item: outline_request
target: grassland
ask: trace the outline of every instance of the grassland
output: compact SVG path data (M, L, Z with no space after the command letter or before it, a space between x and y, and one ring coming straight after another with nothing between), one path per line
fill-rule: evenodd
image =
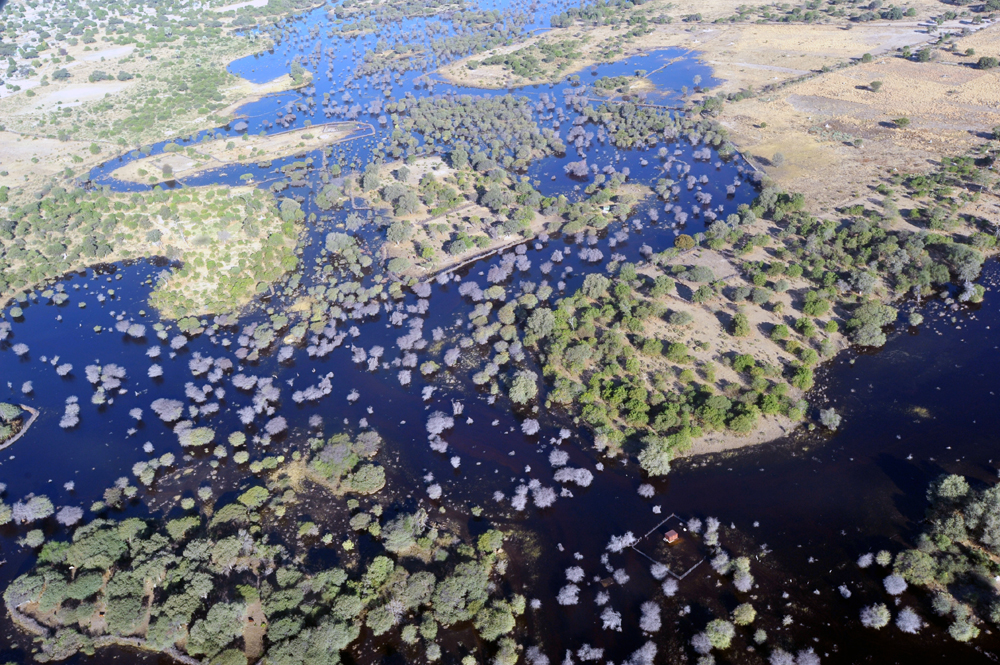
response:
M63 190L50 192L44 203L25 206L14 213L14 220L0 228L0 300L7 302L10 298L71 271L81 270L93 264L161 255L178 262L178 266L160 274L149 302L167 318L236 312L299 264L293 250L302 231L300 210L281 215L272 194L251 187L208 187L128 194Z
M13 155L0 157L0 187L8 188L10 201L20 204L57 183L67 183L120 150L225 124L239 105L264 95L309 83L304 75L295 80L286 75L259 85L230 74L225 68L234 60L269 47L269 42L237 33L235 27L258 22L292 8L274 2L272 7L204 8L196 12L180 6L157 26L134 22L133 9L103 8L97 5L80 9L70 2L59 2L42 12L35 3L16 0L5 9L16 42L35 41L37 46L11 54L4 87L0 87L0 127L5 146L17 142L12 133L22 138ZM92 18L80 20L79 11L86 11ZM50 34L53 24L60 26L56 35ZM198 58L188 56L197 47Z
M111 176L121 180L144 183L154 183L166 180L180 180L207 170L236 163L261 163L311 151L340 142L364 126L353 122L338 122L264 136L245 134L239 139L229 137L202 142L185 150L179 149L137 159L114 171Z
M719 89L728 92L780 82L831 67L866 53L876 54L932 40L924 24L932 18L944 15L949 8L935 1L908 2L902 8L913 13L898 20L856 20L866 12L860 3L824 6L820 11L787 4L753 6L731 0L713 0L693 8L659 0L653 0L626 10L618 8L601 22L584 17L512 45L504 45L477 53L444 66L437 72L446 79L459 84L498 89L559 81L602 62L612 62L658 49L677 48L694 53L713 67L716 77L723 81Z
M955 39L952 47L934 49L928 62L891 55L794 83L776 92L726 105L719 120L730 130L732 140L782 188L804 193L813 213L830 214L838 208L859 203L870 204L875 196L871 189L897 173L922 173L932 169L942 156L964 155L991 136L1000 103L1000 71L976 69L977 56L963 55L970 48L980 53L1000 52L1000 28L993 25L969 36ZM895 119L907 118L906 127L897 126Z

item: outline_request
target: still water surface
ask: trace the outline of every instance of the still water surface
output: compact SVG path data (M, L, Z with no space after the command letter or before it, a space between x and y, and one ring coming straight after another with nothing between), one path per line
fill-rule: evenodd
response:
M542 645L552 660L585 642L607 649L605 658L622 661L647 639L638 630L639 603L662 597L645 561L633 552L614 556L612 563L627 570L630 582L609 588L612 604L623 613L623 632L603 631L593 600L598 586L585 587L579 606L563 607L554 602L568 566L582 565L589 576L606 574L598 561L610 537L629 531L643 534L668 514L717 518L734 528L724 543L735 552L757 555L757 604L771 643L815 648L825 662L984 662L997 640L984 632L975 646L956 645L937 621L918 638L890 627L878 633L861 629L856 616L861 605L884 600L878 571L860 571L853 563L860 554L884 548L897 552L920 530L926 484L944 470L991 480L1000 459L994 436L1000 421L992 378L999 370L994 330L1000 330L1000 315L991 291L982 307L951 312L941 301L923 306L927 322L918 330L900 329L878 353L844 352L823 371L812 403L835 406L845 419L836 435L807 434L736 453L678 462L670 477L653 482L657 495L645 500L635 491L643 479L634 463L600 458L582 433L562 446L571 453L570 465L594 470L595 482L543 511L533 508L509 522L535 535L540 557L512 565L512 577L543 603L540 611L528 613L522 643ZM165 264L143 261L102 267L64 280L71 301L59 307L33 298L2 349L22 340L32 349L25 358L0 352L1 399L25 401L43 410L29 436L0 455L0 477L9 503L31 492L47 494L56 505L90 505L112 483L148 457L142 444L183 457L176 436L147 411L152 399L183 396L191 354L222 356L226 339L236 348L238 328L198 336L171 359L164 344L162 379L148 380L146 350L157 339L131 340L113 330L116 314L127 313L150 326L158 320L146 303L152 281ZM321 413L330 432L366 421L388 442L380 460L389 468L390 482L422 494L422 475L432 472L450 504L489 506L495 490L510 494L516 484L534 478L551 485L548 440L569 423L560 413L541 413L539 435L523 436L519 424L528 415L478 394L465 368L446 379L413 375L413 384L400 387L393 371L367 372L342 348L324 358L310 358L300 349L287 364L265 356L247 370L302 387L333 371L334 392L317 404L294 405L285 395L279 412L289 420L291 436L265 450L249 445L253 460L304 437L309 416ZM276 111L292 107L298 116L289 128L327 120L322 109L306 113L294 105L327 92L337 100L347 91L362 105L383 92L351 77L357 54L374 45L375 35L348 40L319 33L323 58L310 89L266 97L239 110L252 132L275 132ZM690 636L733 600L705 564L685 579L677 597L663 601L664 628L656 639L665 662L682 662ZM666 50L595 68L597 75L620 75L648 69L660 90L655 103L675 104L681 87L712 83L707 66ZM512 279L565 281L567 293L576 289L584 274L604 267L580 261L573 239L556 237L527 247L532 266ZM723 217L755 195L747 183L728 196L725 186L746 179L741 162L694 161L689 143L667 146L704 184ZM610 226L596 247L635 262L644 243L659 251L670 246L678 230L665 223L651 224L644 209L627 223ZM452 283L434 285L423 330L442 328L447 339L461 334L471 305ZM595 141L585 152L589 162L630 169L630 180L651 185L660 177L652 149L621 151ZM111 361L126 367L129 374L113 404L93 406L83 366ZM562 166L580 157L572 150L567 156L539 159L528 171L544 195L580 196ZM285 41L272 51L233 62L232 71L255 82L287 73L286 62L297 51ZM444 455L429 450L424 426L429 410L448 409L452 399L466 404ZM429 81L422 71L387 78L393 95L504 94ZM0 587L31 566L32 554L15 544L23 529L0 528ZM361 344L393 348L400 331L383 314L358 322ZM185 184L237 184L245 172L261 183L292 156L264 170L252 165L228 167ZM0 660L28 661L31 644L0 619ZM373 145L393 131L362 114L375 128L375 136L344 144L345 160L364 164ZM250 397L230 389L214 425L222 431L237 429L235 413ZM81 425L67 433L57 425L66 399L73 394L81 399ZM113 181L109 172L135 157L126 154L91 173L91 182L121 189L145 187ZM314 25L326 25L326 13L318 10L285 26L303 39ZM565 85L529 87L515 92L562 104ZM281 193L302 197L304 212L321 214L311 199L318 172L306 184ZM740 641L726 656L732 662L760 662L769 649L753 652ZM80 661L155 661L155 657L108 651ZM484 286L489 260L465 267L460 276ZM568 249L568 258L548 277L539 268L556 249ZM217 472L217 484L238 482L242 473L226 458ZM323 231L317 228L306 242L305 265L318 255ZM75 366L71 376L58 377L50 363L54 356ZM196 480L210 478L207 457L195 455ZM543 27L556 5L548 5L526 28ZM703 231L706 218L691 217L683 232ZM145 425L127 416L134 406L147 409ZM420 28L424 19L411 19L389 33ZM22 399L19 388L26 379L34 381L34 395ZM46 537L65 537L65 530L48 521ZM679 204L690 210L694 193L681 189ZM144 502L135 502L126 513L146 515ZM388 645L375 645L390 660L399 661ZM235 137L232 124L210 134ZM990 263L985 280L996 280L997 265ZM155 503L157 486L139 492ZM836 588L844 584L854 592L845 600ZM420 394L426 386L437 389L428 402ZM448 462L453 454L463 459L458 470ZM473 520L471 530L486 529L486 521ZM264 318L251 312L239 325ZM793 617L792 626L780 626L784 613ZM361 230L366 241L377 242L374 232ZM319 550L311 555L318 564L328 555ZM330 62L335 63L333 80L324 76ZM361 394L355 403L346 399L353 389Z

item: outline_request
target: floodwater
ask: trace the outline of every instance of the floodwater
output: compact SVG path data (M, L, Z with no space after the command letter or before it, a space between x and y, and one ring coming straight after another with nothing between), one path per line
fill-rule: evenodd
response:
M693 662L690 637L737 604L732 590L704 562L682 581L676 597L664 598L645 558L630 549L607 559L612 570L624 569L630 580L605 587L593 581L611 575L600 559L611 536L649 531L670 514L721 520L724 544L732 554L750 556L758 586L752 593L768 645L756 647L745 629L719 662L763 662L773 644L793 651L813 647L825 663L978 662L998 645L986 631L972 646L952 642L943 623L920 611L931 625L919 636L906 635L891 625L879 632L862 630L857 618L862 605L885 601L879 570L861 570L853 563L861 553L906 547L920 530L926 484L944 471L995 479L1000 454L991 435L1000 425L992 378L1000 368L992 328L1000 326L1000 311L991 290L982 306L951 311L942 300L921 306L927 322L917 329L900 328L878 353L844 352L820 372L813 406L834 405L845 420L836 434L803 432L762 447L676 463L670 476L652 482L656 495L643 499L636 490L645 480L634 462L599 456L588 437L560 412L513 410L502 397L493 403L471 383L472 363L400 386L394 369L370 371L351 360L350 345L386 347L388 361L397 354L396 339L408 330L391 324L386 313L341 324L358 327L358 336L322 359L297 349L289 362L270 356L243 365L248 373L275 377L283 393L278 412L289 421L289 434L266 449L250 442L251 460L275 453L305 437L310 415L322 415L328 433L370 425L387 441L379 457L401 494L424 495L423 476L432 473L451 509L484 506L484 519L467 518L473 533L491 524L531 535L538 557L516 544L509 579L528 596L542 602L519 623L518 643L539 646L553 662L586 644L605 649L604 660L623 661L649 638L639 630L639 604L651 598L662 605L663 627L655 636L661 662ZM32 492L47 494L55 505L89 505L137 462L148 459L143 444L184 457L175 436L148 407L158 397L181 399L190 376L188 362L194 354L231 357L242 328L267 317L252 311L233 326L195 337L173 357L151 328L159 319L146 303L153 280L167 264L147 260L96 268L63 280L70 301L58 306L33 293L0 350L0 399L29 403L43 411L27 437L0 454L0 477L8 504ZM350 108L392 95L506 94L447 85L418 70L354 79L353 70L368 47L423 29L426 19L410 19L350 40L327 35L327 12L319 9L282 25L288 34L274 50L234 62L230 70L252 81L266 81L288 72L288 59L319 47L320 58L303 64L317 74L309 88L266 97L238 111L253 134L353 118L372 123L376 134L336 147L342 163L363 167L373 146L393 131L373 114ZM508 284L546 281L568 293L613 257L638 262L644 244L659 252L678 234L703 231L708 208L723 218L755 196L741 160L694 160L690 143L680 141L666 146L714 198L710 207L696 204L693 191L682 188L674 204L701 210L682 227L649 218L650 200L635 215L599 234L600 263L584 262L576 238L553 237L526 242L529 269L515 273ZM570 454L570 466L588 468L596 477L588 488L575 487L549 508L515 512L492 498L534 478L552 487L551 440L564 426L574 433L561 447ZM595 67L597 77L649 70L660 91L650 102L676 105L681 88L712 84L709 69L679 52L663 51ZM464 330L473 305L453 281L433 284L423 326L424 338L440 327L444 345L430 343L418 360L436 360ZM595 138L583 151L589 163L629 169L629 181L652 185L661 176L655 146L621 151ZM579 196L580 182L564 176L563 165L581 158L572 148L567 155L536 160L526 172L544 195ZM93 405L84 366L114 362L126 368L128 376L111 404ZM0 587L31 566L33 553L15 543L25 528L0 527ZM198 482L212 482L222 494L245 474L227 457L211 468L208 455L194 453L178 465L192 467ZM443 454L429 449L424 424L431 410L451 411L453 400L465 404ZM238 164L185 182L236 185L245 173L264 183L291 157L265 168ZM30 660L30 642L4 618L0 620L0 662ZM235 413L251 399L229 385L221 410L208 421L220 432L241 429ZM565 138L576 112L563 104L566 83L514 90L541 102L544 95L567 112L559 131ZM560 606L554 598L565 582L564 570L577 564L586 571L578 606ZM565 4L541 4L507 20L525 30L542 29ZM288 396L330 372L335 375L333 392L316 403L294 404ZM120 190L145 188L113 181L108 174L136 156L127 153L90 173L91 182ZM603 590L622 617L622 631L604 630L596 598ZM290 187L278 195L302 197L305 214L318 211L311 197L321 174L315 168L304 186ZM72 661L155 661L155 656L108 650ZM58 426L67 397L79 397L82 422L68 432ZM135 341L114 330L117 315L147 324L147 338ZM475 281L484 288L491 259L460 269L461 283ZM315 228L305 242L303 265L318 257L325 228ZM179 141L240 134L234 124ZM530 416L540 420L539 434L523 435L519 424ZM541 267L557 249L567 257L547 275ZM906 592L902 603L926 609L926 597ZM54 372L54 357L75 367L65 378ZM48 519L46 537L65 537L67 531ZM689 539L686 565L700 560L695 539ZM163 366L163 378L148 379L145 371L154 362ZM388 642L374 645L386 658L399 657ZM983 281L994 283L1000 270L990 262ZM18 341L31 349L20 359L9 350ZM145 409L144 423L128 416L132 408ZM361 229L365 242L378 243L375 232ZM139 500L125 514L147 514ZM21 396L21 384L31 379L33 394ZM145 354L154 344L163 350L156 360ZM139 496L155 502L158 485ZM276 125L278 110L295 121ZM410 293L403 304L416 307L419 298ZM326 93L331 103L309 105ZM334 212L333 224L349 212Z

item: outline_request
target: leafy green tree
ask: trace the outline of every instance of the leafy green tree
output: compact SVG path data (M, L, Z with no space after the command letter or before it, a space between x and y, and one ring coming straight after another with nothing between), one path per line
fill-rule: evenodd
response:
M427 515L422 509L413 514L402 514L386 523L382 528L383 544L388 551L397 553L408 549L416 544L416 539L423 533Z
M480 535L477 541L477 547L481 553L487 554L495 552L501 548L504 540L504 535L502 531L495 529L491 529Z
M205 655L211 657L217 654L230 644L234 639L242 634L243 626L242 616L246 607L240 603L215 603L210 608L205 618L195 622L191 629L186 648L187 652L192 655Z
M512 379L508 395L513 402L517 404L524 404L528 402L536 396L538 391L537 386L537 374L529 370L518 370Z
M746 337L751 334L752 330L747 314L740 312L734 315L732 325L732 333L734 337Z
M668 475L670 468L670 463L672 455L667 438L653 435L649 435L643 438L644 446L638 457L639 464L649 475L654 476Z
M487 606L482 608L477 614L474 621L474 625L481 638L489 642L495 641L503 635L509 634L515 628L515 620L510 606L507 602L494 600Z
M750 624L756 619L756 611L750 603L744 603L737 606L733 611L733 620L736 625L745 626Z
M5 422L11 422L20 416L22 410L20 407L12 404L0 402L0 421Z
M705 632L712 647L721 650L728 649L735 634L735 626L729 621L722 619L715 619L706 626Z
M398 244L409 240L413 232L413 227L408 221L398 220L391 224L387 231L386 237L389 242L394 244Z
M305 216L300 204L293 199L284 198L279 205L280 215L283 222L294 222L303 220Z
M380 188L381 183L378 171L378 167L373 164L369 164L364 171L361 180L361 187L363 191L374 191Z
M259 486L254 486L242 494L237 497L237 501L251 510L255 510L264 504L269 497L269 492L265 487Z
M583 294L589 298L596 300L602 297L607 291L610 285L610 280L606 277L597 273L591 273L586 276L580 289Z
M921 586L925 586L934 581L937 568L933 558L929 555L917 549L903 550L896 555L894 570L896 574L901 576L909 583Z
M927 492L927 500L933 503L941 503L945 505L959 503L969 495L970 487L967 481L963 476L955 474L949 474L941 477L932 483Z
M478 562L470 561L458 564L452 574L438 582L431 600L434 616L442 625L447 627L459 622L471 620L488 599L489 568Z
M546 338L553 330L556 322L555 315L549 308L538 308L532 312L527 321L526 330L532 337L539 338Z

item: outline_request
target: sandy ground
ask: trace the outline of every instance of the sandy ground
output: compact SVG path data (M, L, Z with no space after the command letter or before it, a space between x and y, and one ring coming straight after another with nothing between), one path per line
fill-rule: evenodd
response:
M70 168L77 174L83 174L91 167L103 160L106 156L90 154L88 142L71 141L23 136L4 130L0 136L0 186L7 186L13 189L30 185L65 173L65 168ZM74 154L83 161L77 162L73 160ZM1 211L9 206L0 206Z
M9 81L20 86L22 90L18 92L9 91L4 87L0 88L0 100L4 100L4 107L13 102L20 112L47 111L59 98L52 98L51 102L45 101L56 93L69 89L74 89L85 95L92 88L96 89L105 88L99 96L103 97L106 91L116 92L127 87L125 82L109 81L90 83L87 78L95 70L101 70L115 76L122 68L131 71L136 68L120 65L119 61L131 55L135 47L131 45L105 48L87 51L82 42L73 47L66 43L61 46L74 60L70 62L63 60L55 64L49 59L45 59L42 66L33 77L26 79L13 79ZM54 71L59 68L65 68L73 76L66 82L51 81L49 86L40 87L41 77ZM22 93L29 88L33 89L39 97L29 98ZM118 84L111 90L107 89L108 84ZM62 100L69 101L69 97ZM134 80L127 83L133 84ZM6 109L0 108L0 112Z
M720 0L697 6L704 19L701 23L676 22L657 26L653 32L626 43L614 60L621 60L636 54L671 47L694 52L714 69L714 75L724 82L712 91L734 92L752 86L756 88L821 70L869 53L876 55L907 46L913 46L934 39L918 19L940 11L940 5L917 3L918 17L902 21L855 24L800 24L754 23L712 24L709 17L731 16L741 3ZM601 61L600 51L621 39L620 32L603 26L554 29L515 45L506 45L456 61L438 70L439 76L456 83L497 89L560 80ZM502 65L480 66L472 71L466 66L469 60L481 61L492 55L512 52L533 43L562 41L566 39L585 41L576 47L584 55L561 73L550 67L544 76L535 81L516 76ZM968 26L954 21L944 23L940 29L957 31ZM644 5L652 15L662 5L656 0ZM667 12L677 18L687 13L672 9Z
M233 86L226 89L228 96L239 96L236 100L228 106L218 111L217 115L228 116L233 116L236 110L244 105L257 100L267 95L307 86L312 81L312 75L310 71L297 86L291 76L286 74L265 83L257 84L241 79Z
M256 7L264 7L268 2L268 0L247 0L249 1L240 2L227 5L216 8L212 10L220 13L232 10L236 10L247 6Z
M731 451L775 440L788 435L795 430L799 423L781 415L762 416L758 422L757 429L745 436L739 436L729 431L711 432L700 438L693 440L691 450L677 458L681 459L701 455Z
M244 613L244 624L242 632L244 643L244 652L249 660L254 661L260 657L264 650L263 641L266 631L267 618L263 610L261 602L258 600L248 604Z
M54 110L79 106L84 102L100 100L109 94L115 94L129 87L129 82L115 81L104 81L92 83L83 80L60 88L48 87L35 89L37 96L33 99L31 105L24 105L15 112L20 115L37 115L51 112Z
M91 62L119 58L131 54L134 49L134 45L128 45L124 46L116 47L104 49L98 51L86 52L81 51L82 55L78 58L78 62L82 61ZM67 68L71 67L76 63L70 63Z
M163 167L170 164L173 180L196 174L205 170L237 162L251 163L276 159L312 150L339 142L365 125L352 122L325 124L262 137L254 134L246 134L246 140L227 138L200 143L192 147L195 157L186 152L165 153L136 160L116 170L112 174L116 179L135 182L149 182L151 178L162 180ZM228 148L229 143L235 144L233 148Z
M944 54L939 60L921 63L889 56L790 85L774 94L727 105L721 118L737 146L783 188L804 193L813 211L826 212L869 195L869 188L891 172L924 172L930 170L941 155L955 156L966 152L1000 122L1000 70L982 71L969 65L979 58ZM967 39L978 45L977 52L1000 52L1000 25L992 26ZM908 117L912 124L903 130L893 125L893 118ZM883 81L879 92L872 91L868 85L873 81ZM779 167L772 163L777 152L785 158ZM959 40L959 50L965 51L964 40ZM853 145L855 139L861 139L860 147Z

